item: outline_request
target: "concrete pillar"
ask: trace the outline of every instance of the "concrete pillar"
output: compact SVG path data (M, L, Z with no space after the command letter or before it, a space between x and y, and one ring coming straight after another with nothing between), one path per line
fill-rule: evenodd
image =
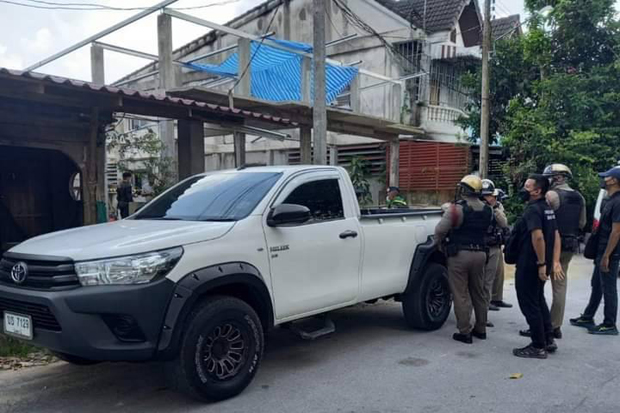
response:
M325 37L325 6L326 0L313 0L313 44L314 88L313 121L314 153L313 160L314 164L323 165L327 164L327 124L326 99L326 64L325 60L326 56Z
M91 81L96 84L101 85L105 85L104 53L104 50L101 46L95 45L91 45Z
M300 129L300 163L304 165L308 165L312 164L312 132L311 128L303 125Z
M401 112L403 101L403 91L401 83L392 84L392 103L391 108L392 106L390 117L394 122L400 123L401 119Z
M172 55L172 17L166 14L160 14L157 21L158 37L159 77L159 93L164 94L169 90L176 86L177 77L175 71ZM159 124L159 132L164 148L162 155L163 157L173 159L177 164L174 121L166 121Z
M239 168L240 167L246 165L246 137L245 133L239 132L234 132L234 145L235 163L235 167Z
M178 120L178 157L179 179L183 179L196 174L204 172L204 135L203 122L194 120Z
M398 136L397 136L390 141L390 148L389 152L390 156L389 163L389 172L390 170L389 179L389 186L399 186L399 144L400 144Z
M312 95L311 91L312 85L312 58L303 55L301 65L301 101L306 104L310 105L312 101Z
M287 40L291 40L291 21L290 4L290 0L284 0L283 5L283 29L284 39Z
M352 81L350 85L350 104L351 110L355 113L361 113L361 98L360 81L360 77L358 74Z
M237 96L251 96L251 70L248 66L251 60L251 40L240 38L238 41L238 71L239 81L234 91Z
M330 165L335 166L339 165L338 164L338 146L336 145L331 145L329 149L330 151Z

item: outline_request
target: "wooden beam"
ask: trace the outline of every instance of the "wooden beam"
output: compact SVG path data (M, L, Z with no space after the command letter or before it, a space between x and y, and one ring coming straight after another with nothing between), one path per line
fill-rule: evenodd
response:
M178 125L178 159L179 179L183 179L199 173L204 172L204 162L205 157L204 152L204 125L202 121L179 120Z

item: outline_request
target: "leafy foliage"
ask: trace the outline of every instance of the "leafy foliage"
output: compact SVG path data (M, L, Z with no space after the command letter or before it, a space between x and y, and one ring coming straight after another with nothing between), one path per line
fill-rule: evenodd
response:
M596 172L607 169L615 164L620 155L620 147L617 143L620 136L620 56L620 26L615 14L612 0L527 0L526 5L534 17L529 23L529 29L525 35L496 42L491 68L491 92L492 114L491 132L509 150L509 161L505 172L512 185L512 193L530 173L539 172L550 162L566 163L572 170L575 177L572 185L582 191L591 209L598 191ZM479 98L474 97L467 122L477 135L479 120ZM548 22L534 12L548 4L554 7ZM519 209L515 200L508 202L509 212L515 216ZM479 82L479 74L476 70L468 75L472 83Z
M171 158L163 156L165 146L159 138L157 134L150 129L146 133L142 134L132 133L126 133L120 134L113 132L108 134L108 148L112 149L117 148L120 156L119 164L119 168L122 172L127 171L145 176L153 189L153 195L156 196L163 192L175 183L175 163Z
M359 157L352 157L348 171L358 198L360 205L365 206L371 205L373 202L372 196L370 190L370 184L368 178L370 174L369 171L369 167L367 161Z

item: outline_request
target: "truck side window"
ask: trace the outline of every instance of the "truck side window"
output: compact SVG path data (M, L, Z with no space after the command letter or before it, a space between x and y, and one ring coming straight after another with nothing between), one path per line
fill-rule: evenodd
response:
M312 216L315 221L325 221L330 220L343 219L344 215L342 199L339 184L337 179L324 180L314 181L303 184L296 188L286 199L283 203L302 205L310 209Z

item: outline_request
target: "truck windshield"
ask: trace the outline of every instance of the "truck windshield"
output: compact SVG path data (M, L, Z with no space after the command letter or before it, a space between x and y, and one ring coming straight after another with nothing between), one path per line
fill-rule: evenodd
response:
M282 174L277 173L251 172L240 172L236 173L217 173L194 177L184 181L171 188L160 197L147 205L132 218L139 220L176 220L199 221L236 221L244 218L249 215L260 201L278 180Z

